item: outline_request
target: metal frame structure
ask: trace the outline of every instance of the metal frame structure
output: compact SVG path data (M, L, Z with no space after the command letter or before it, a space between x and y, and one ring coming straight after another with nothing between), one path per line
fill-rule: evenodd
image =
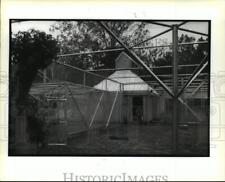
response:
M177 129L178 121L178 85L178 27L179 26L175 25L173 27L173 32L172 36L173 46L172 50L173 56L173 60L172 62L173 68L172 72L173 70L173 141L173 153L177 154L176 153L177 149L177 143L178 133Z
M95 73L89 72L91 71L84 70L80 68L73 66L70 65L65 63L62 63L56 60L55 63L68 67L74 69L81 71L85 73L91 74L91 75L105 79L107 79L118 84L123 84L119 82L109 78L107 78L101 75Z
M94 51L81 52L65 54L60 54L56 56L58 57L63 57L74 56L83 55L92 54L101 53L114 52L126 50L124 48L120 47L121 48L116 48L106 49ZM129 49L153 49L163 47L170 47L173 45L171 44L162 45L154 46L136 46L138 45L151 40L157 37L166 33L167 33L167 31L163 31L165 32L162 32L162 34L158 34L148 39L133 46L129 47ZM201 41L203 42L198 42L182 43L178 43L178 46L192 45L195 44L208 44L208 41Z
M178 30L185 31L201 35L208 36L208 34L204 34L200 32L188 30L187 29L179 28L179 25L172 25L172 26L154 22L155 23L151 22L151 23L155 24L172 28L173 34L173 44L172 42L173 48L173 79L173 92L159 79L157 75L155 75L152 71L138 56L119 39L104 23L100 21L99 24L105 29L107 33L111 36L124 48L125 52L147 71L162 87L173 99L173 153L177 155L177 137L178 129L177 131L178 119L178 101L184 105L199 121L200 119L196 113L185 103L181 97L179 97L184 91L193 81L201 72L207 65L209 61L203 61L196 70L178 94ZM187 22L182 22L181 25L185 24ZM161 35L163 34L159 34L157 35ZM138 45L140 44L139 42Z
M196 44L208 44L208 41L201 42L183 43L178 43L178 31L183 31L191 33L208 37L209 35L204 33L192 30L181 28L182 24L183 25L189 22L185 21L179 24L170 25L153 21L144 21L147 23L153 24L165 27L170 28L156 35L129 47L127 47L123 41L117 36L115 34L105 23L101 21L97 21L100 26L114 39L122 46L119 48L109 49L94 51L76 53L68 54L58 55L58 58L62 57L88 54L92 54L108 52L119 51L124 51L141 67L133 68L131 69L143 69L150 75L146 75L153 77L155 83L161 86L162 90L166 92L173 100L173 127L172 129L173 137L172 141L173 145L173 154L176 155L178 151L177 149L178 131L178 104L181 103L195 116L198 121L201 121L200 117L184 101L181 96L184 92L196 79L206 67L209 63L207 54L200 64L186 65L179 65L178 54L178 47L181 46ZM142 49L162 47L172 47L172 51L173 59L171 66L153 67L151 68L145 64L145 62L141 60L133 50L136 49ZM136 47L142 44L166 33L170 32L172 30L172 44L167 45L153 46L148 46ZM54 61L57 63L71 68L77 69L84 72L84 86L85 84L85 72L101 78L107 79L123 86L123 83L121 83L112 79L104 77L100 75L92 72L102 71L106 71L127 70L125 69L113 69L91 70L84 70L58 61ZM181 75L178 72L178 67L197 67L192 74L183 74L191 77L185 79L186 83L181 84L181 88L179 91L179 86L180 78L177 77ZM161 68L172 68L172 75L158 75L153 72L152 69L158 69ZM172 77L171 85L173 86L172 90L165 84L166 80L163 80L158 77ZM192 95L196 93L201 87L203 87L206 81L204 79L201 83L197 82L195 88L196 88L192 93ZM111 113L112 112L118 93L118 91L112 107ZM107 127L110 120L110 115L106 126ZM182 78L182 83L184 80Z

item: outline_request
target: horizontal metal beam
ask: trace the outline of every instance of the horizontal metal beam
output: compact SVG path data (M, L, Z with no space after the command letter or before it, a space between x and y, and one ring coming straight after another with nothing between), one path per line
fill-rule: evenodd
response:
M124 48L113 48L111 49L104 49L95 51L91 51L83 52L74 53L62 54L56 56L58 57L64 57L73 56L84 55L91 54L104 53L111 52L124 51ZM153 49L163 47L170 47L173 45L171 44L167 44L165 45L151 46L147 46L134 47L132 46L128 48L132 49L130 48L135 49ZM196 42L184 43L180 43L177 45L182 46L188 45L201 44L206 44L209 42L205 41L201 41L203 42Z
M61 57L74 56L82 55L91 54L101 53L110 52L122 51L125 49L121 48L117 48L113 49L108 49L95 51L91 51L83 52L73 53L63 54L57 55L57 57Z
M188 78L184 77L186 78L183 77L182 78L178 78L179 82L181 82L181 83L185 81L188 81ZM195 82L199 83L197 82L202 82L203 79L195 79L195 81L194 79L192 83L197 83ZM166 83L171 83L171 79L164 79L163 81ZM154 80L148 80L153 83L158 83ZM183 78L185 79L182 79Z
M133 47L133 49L151 49L163 47L172 47L172 44L164 44L166 45L151 46L147 46ZM203 41L199 42L193 42L179 43L178 46L185 46L199 44L208 44L208 41Z
M109 68L104 69L88 70L85 71L89 71L94 72L103 71L114 71L129 70L143 70L143 68L141 67L137 67L135 68ZM168 68L172 68L172 66L153 66L149 68L154 69L159 69ZM198 64L191 64L187 65L178 65L178 67L195 67L200 65Z
M173 75L169 74L156 74L157 76L162 77L170 77ZM189 73L191 74L179 74L179 76L190 76L193 74ZM207 73L200 73L199 76L203 76L209 74ZM150 77L152 76L148 76L146 77ZM143 76L142 75L142 77L143 77Z
M137 84L146 84L147 83L153 85L157 85L153 83L148 81L143 81L145 82L131 82L123 83L124 85ZM193 83L195 84L191 83L193 84L188 87L190 88L194 88L192 87L196 88L196 86L199 86L199 83ZM168 86L172 86L172 83L167 83ZM183 85L181 83L177 85L180 87Z
M202 82L198 83L200 82L194 82L196 83L193 83L187 88L199 86L199 84ZM157 86L158 84L157 83L153 83L148 81L145 81L145 83L149 83L149 84ZM168 86L172 86L172 83L170 82L165 82ZM182 85L184 84L180 83L177 85L182 88L184 86Z
M116 78L138 78L135 76L116 76L118 77L113 77ZM166 76L164 77L169 77L173 74L156 74L156 76L162 77ZM139 77L144 78L148 78L153 76L150 75L139 75ZM193 74L191 74L178 74L181 76L189 76ZM201 73L198 75L206 75L209 73Z
M192 42L180 43L177 45L182 46L188 45L201 44L208 44L210 42L206 41L203 41L199 42Z
M186 89L186 90L190 88L190 89L197 88L198 87L200 83L199 83L192 85L187 88ZM144 83L147 83L155 87L156 88L162 88L158 85L147 82ZM207 88L208 88L208 87L206 83L206 81L202 86L202 87ZM179 84L178 86L181 88L182 88L182 85ZM127 85L125 84L129 85L131 83L126 83L123 85ZM167 85L171 87L172 85L173 84L169 84ZM144 82L140 82L140 84L142 83Z

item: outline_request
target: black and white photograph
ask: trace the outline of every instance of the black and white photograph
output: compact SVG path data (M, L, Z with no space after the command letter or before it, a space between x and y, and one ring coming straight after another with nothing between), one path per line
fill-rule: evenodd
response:
M211 20L189 20L123 19L119 20L113 19L9 19L10 36L9 61L9 91L8 156L128 156L139 157L143 156L158 157L210 157L209 137L210 75L210 52Z

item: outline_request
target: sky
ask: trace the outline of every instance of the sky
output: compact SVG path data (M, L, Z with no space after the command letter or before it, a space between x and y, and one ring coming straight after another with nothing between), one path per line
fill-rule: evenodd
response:
M19 31L26 31L32 28L42 31L47 32L45 33L52 34L54 38L55 37L57 36L57 32L53 33L49 31L49 28L57 21L26 21L22 22L12 23L12 32L13 34L18 32ZM205 22L190 22L183 25L182 28L184 28L197 31L204 33L208 33L208 24ZM149 27L151 34L151 36L153 36L169 28L166 27L158 26L159 25L154 25L150 24ZM170 32L158 37L161 39L167 39L167 40L169 44L172 40L171 32ZM190 36L194 36L197 39L201 37L201 35L191 34L193 33L188 33L181 31L179 31L179 36L183 33L184 33ZM180 23L181 22L160 22L166 24Z
M11 26L12 33L15 34L20 31L26 31L33 28L38 30L43 31L47 33L51 34L53 33L49 31L49 28L56 22L54 21L23 21L25 22L20 22L12 23ZM54 38L55 37L57 36L53 34Z

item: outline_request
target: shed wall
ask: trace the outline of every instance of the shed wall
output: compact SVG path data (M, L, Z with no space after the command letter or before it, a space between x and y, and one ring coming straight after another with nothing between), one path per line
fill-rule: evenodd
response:
M148 95L144 96L144 101L143 99L144 103L143 101L144 106L143 109L143 113L144 121L147 122L147 123L152 121L153 119L153 97Z

